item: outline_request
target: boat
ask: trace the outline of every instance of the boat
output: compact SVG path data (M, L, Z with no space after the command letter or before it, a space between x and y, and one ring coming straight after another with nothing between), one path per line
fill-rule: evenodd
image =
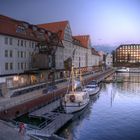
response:
M89 102L89 95L86 91L82 91L82 87L81 85L81 90L77 90L77 88L75 82L74 69L73 65L71 69L71 74L70 78L71 84L68 85L71 85L72 89L71 87L72 90L70 91L68 90L64 97L64 100L62 104L64 109L66 113L74 113L81 110L85 108Z
M98 93L100 89L100 87L98 86L94 87L96 86L91 84L90 85L86 85L84 89L82 90L88 93L90 95L88 96L94 95Z
M116 72L123 72L121 73L129 72L131 70L129 68L123 67L118 69L117 68Z
M92 80L90 83L90 85L92 85L94 87L98 87L98 82L96 80Z

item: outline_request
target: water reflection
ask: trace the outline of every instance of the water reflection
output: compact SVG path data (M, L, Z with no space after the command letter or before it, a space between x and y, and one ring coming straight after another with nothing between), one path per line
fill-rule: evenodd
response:
M89 106L84 110L78 114L76 114L74 119L73 122L69 123L66 127L59 132L59 136L60 135L70 140L123 140L140 140L140 132L139 134L140 126L140 117L139 119L140 113L140 74L132 73L134 74L121 74L123 73L116 75L117 76L123 76L123 79L128 82L120 83L103 84L102 89L98 95L92 97Z
M58 134L63 137L67 139L68 140L75 140L73 139L77 140L79 139L80 131L83 127L85 124L84 119L86 118L88 120L90 119L90 115L92 110L93 110L94 106L93 104L98 100L99 96L99 94L96 95L91 97L90 103L88 105L85 109L81 111L74 114L74 118L73 118L72 122L71 122L66 126L69 126L59 131Z
M116 84L116 87L120 93L127 94L133 94L135 97L135 94L139 96L140 94L137 93L140 93L140 87L139 89L140 85L140 73L118 73L117 76L118 78L119 76L123 77L124 81L125 82Z

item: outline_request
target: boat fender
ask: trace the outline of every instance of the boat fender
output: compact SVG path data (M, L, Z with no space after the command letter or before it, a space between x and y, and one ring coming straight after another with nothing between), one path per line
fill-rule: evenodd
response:
M70 101L73 102L75 101L75 95L70 95Z

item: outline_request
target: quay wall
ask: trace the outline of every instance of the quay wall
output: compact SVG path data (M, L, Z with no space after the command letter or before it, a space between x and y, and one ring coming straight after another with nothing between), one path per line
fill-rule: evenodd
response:
M0 119L6 120L10 120L22 115L26 113L32 112L33 110L37 109L54 101L61 98L62 97L63 97L67 90L67 86L65 87L64 87L60 89L54 91L54 92L42 95L41 97L31 100L15 106L1 111L0 114ZM90 77L83 80L85 84L88 84L90 81L95 80L102 77L102 80L107 77L113 73L114 73L114 70L110 69L111 70L108 70L98 75L94 76L91 75Z

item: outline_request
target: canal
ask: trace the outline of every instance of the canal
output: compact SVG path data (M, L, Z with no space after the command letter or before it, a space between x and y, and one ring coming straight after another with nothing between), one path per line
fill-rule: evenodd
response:
M75 119L64 127L57 134L69 140L140 140L140 74L136 73L119 73L115 76L118 77L123 77L123 78L125 82L121 83L117 83L103 84L100 93L93 97L91 99L90 103L85 110L82 111L77 114L75 114Z

